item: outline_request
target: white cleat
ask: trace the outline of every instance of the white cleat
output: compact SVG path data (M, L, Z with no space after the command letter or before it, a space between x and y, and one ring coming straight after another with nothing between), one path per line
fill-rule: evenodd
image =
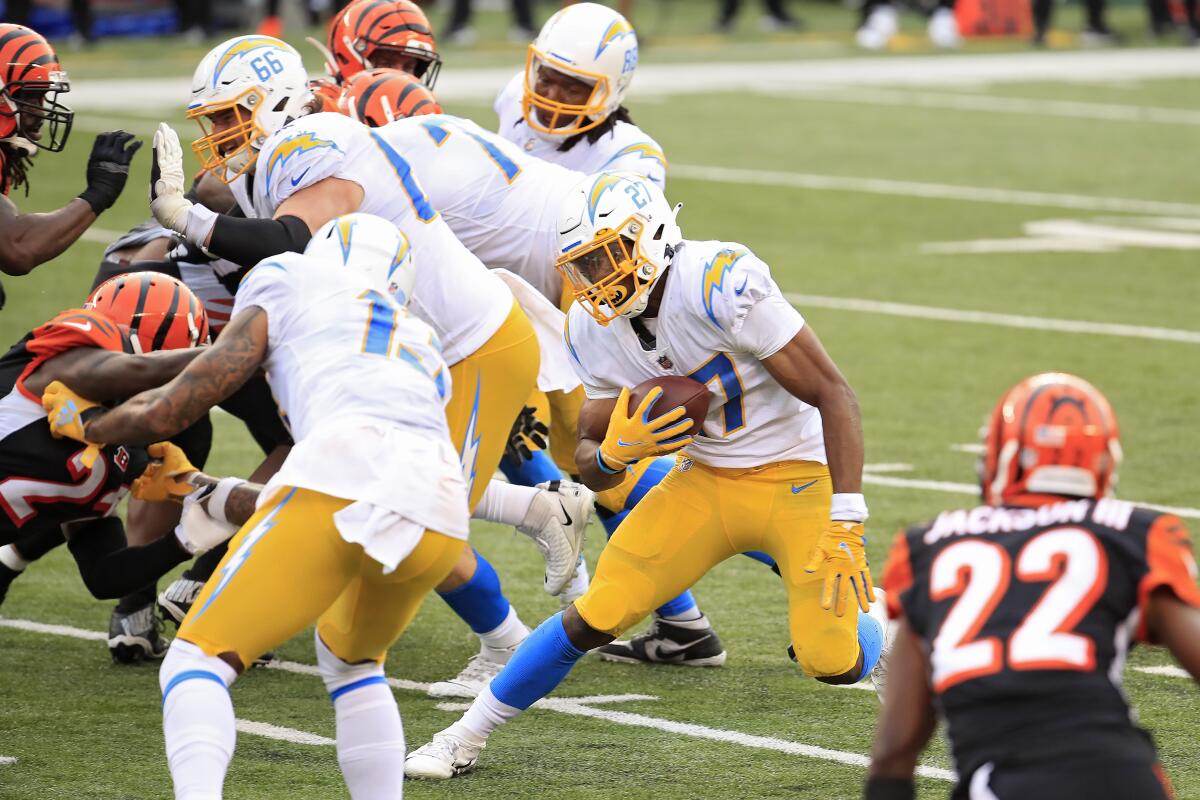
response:
M439 697L475 698L504 667L516 648L515 646L509 650L500 652L490 649L471 657L464 669L454 678L432 684L427 691L428 696Z
M898 12L892 4L883 4L876 7L856 33L856 43L862 48L872 50L880 50L886 47L899 28Z
M484 745L473 745L444 731L434 735L431 742L408 754L405 759L405 777L411 779L445 780L472 770Z
M544 591L553 597L562 593L574 576L583 546L585 532L593 509L595 493L581 484L563 480L538 484L539 493L531 505L524 519L517 529L534 540L546 563Z
M943 49L956 49L962 46L962 40L954 12L950 8L940 7L933 12L928 22L927 31L930 41L935 47Z
M893 643L897 633L897 625L889 619L886 606L886 596L883 590L875 587L876 601L869 606L869 615L876 619L880 624L884 633L884 637L880 656L869 677L874 687L880 703L884 703L888 676L888 661Z
M573 576L564 589L558 596L561 609L565 611L568 607L585 594L590 584L590 576L585 558L581 556Z

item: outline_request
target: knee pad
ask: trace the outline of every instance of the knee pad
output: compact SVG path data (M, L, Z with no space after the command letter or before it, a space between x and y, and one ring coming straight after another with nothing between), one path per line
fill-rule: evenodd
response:
M345 662L330 650L320 637L319 633L314 633L319 671L332 700L336 700L345 694L368 685L387 683L382 664L374 661L352 664Z
M197 645L177 638L171 644L160 668L159 677L164 705L171 691L184 682L191 680L207 680L219 683L225 690L237 679L237 672L227 663L218 657L208 655Z
M855 667L860 650L857 630L839 622L815 626L806 630L803 640L794 642L796 660L806 675L818 679L829 678L843 675Z
M595 630L617 637L624 631L636 624L650 613L651 607L648 603L638 602L637 598L631 597L629 586L622 586L608 580L596 581L593 577L593 582L584 596L575 602L576 609L585 622Z

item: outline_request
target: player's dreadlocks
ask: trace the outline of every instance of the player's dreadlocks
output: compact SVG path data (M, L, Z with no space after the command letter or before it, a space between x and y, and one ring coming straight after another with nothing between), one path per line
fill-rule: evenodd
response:
M574 135L568 138L557 148L559 152L566 152L570 150L585 136L590 144L593 144L603 136L611 131L617 122L624 122L632 125L634 124L628 109L621 105L601 123L594 128Z
M4 164L0 172L0 188L6 188L11 191L24 186L26 197L29 193L28 171L32 164L32 156L23 149L10 147L0 143L0 148L4 149L0 156L0 163Z

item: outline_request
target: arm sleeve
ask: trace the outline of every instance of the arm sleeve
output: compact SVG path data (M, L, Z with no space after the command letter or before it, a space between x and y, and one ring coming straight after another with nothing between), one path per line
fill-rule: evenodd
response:
M250 219L219 215L212 231L209 250L222 258L235 264L246 266L255 264L264 259L286 252L303 252L312 234L304 220L287 214L277 219Z
M153 582L190 557L179 545L175 536L169 533L160 539L144 546L127 546L121 521L115 517L104 517L89 522L75 529L69 537L68 547L77 564L82 578L89 591L98 599L116 599Z
M1142 619L1137 635L1138 641L1151 642L1150 636L1145 622L1147 609L1152 593L1159 588L1167 588L1182 602L1195 607L1200 607L1200 590L1197 586L1197 566L1188 531L1178 517L1164 514L1157 517L1151 525L1147 534L1146 545L1145 570L1139 582L1137 600Z

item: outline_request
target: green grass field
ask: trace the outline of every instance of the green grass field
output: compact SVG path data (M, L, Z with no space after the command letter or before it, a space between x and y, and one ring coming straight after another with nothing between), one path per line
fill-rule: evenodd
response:
M868 483L872 559L878 571L893 530L972 499L954 486L974 481L974 455L965 451L1000 392L1021 377L1048 369L1085 375L1109 395L1121 419L1126 457L1119 493L1127 499L1178 507L1196 506L1196 413L1200 405L1199 336L1162 334L1145 328L1196 331L1197 275L1200 193L1192 173L1200 84L1181 79L1101 84L1036 83L904 91L913 101L887 105L870 94L691 94L629 102L635 118L664 145L673 166L668 195L686 205L679 219L688 238L740 240L768 262L785 291L819 299L800 307L859 392L866 430L868 463L894 466ZM863 767L789 752L791 742L859 755L868 752L878 705L872 692L834 689L804 678L788 660L784 594L775 576L747 558L722 564L698 585L697 596L724 639L730 660L721 670L644 669L583 660L555 697L640 694L654 698L533 711L494 735L475 774L444 784L408 784L412 798L635 798L794 797L826 800L859 797ZM0 798L149 799L169 796L155 667L113 667L101 642L0 627L0 758ZM1163 650L1138 648L1125 680L1143 723L1155 733L1179 798L1200 798L1200 704L1191 681L1135 669L1172 663ZM345 798L333 748L242 734L226 787L230 798ZM9 305L0 315L0 340L11 342L58 310L82 301L102 252L104 233L97 234L24 279L5 279ZM90 600L65 552L55 553L30 568L8 594L3 618L105 630L111 606ZM255 669L232 689L239 718L333 737L331 706L316 676ZM435 597L391 654L388 675L425 683L455 673L476 649L476 640ZM533 548L510 532L478 523L472 541L497 565L511 599L531 626L558 609L540 590L541 561ZM80 190L91 136L83 113L65 153L38 156L31 196L14 198L26 212L56 208ZM1061 251L931 252L930 244L1030 238L1049 221L1091 225L1085 241L1118 229L1131 244L1100 252ZM210 473L247 474L258 451L230 417L219 415ZM458 716L417 691L396 691L413 747ZM144 218L149 150L138 155L125 196L96 226L118 232ZM108 48L67 57L73 80L135 74ZM1049 100L1104 108L1177 109L1178 117L1128 120L1069 115ZM186 74L194 61L144 47L138 74ZM773 178L757 184L713 180L711 167L757 170ZM279 649L283 660L316 663L309 634ZM708 46L681 40L669 60L709 60ZM943 320L932 309L1030 317L1017 328L1009 316ZM493 125L488 103L446 109ZM1060 319L1101 324L1089 333L1050 331ZM950 784L922 778L921 797L945 797ZM116 106L104 116L146 127L156 117L123 115ZM945 745L938 741L925 763L948 768ZM1144 245L1153 232L1178 234L1171 247ZM587 548L593 564L604 537L596 524ZM907 304L894 314L849 300ZM995 110L1011 100L1029 101L1029 111ZM703 726L673 731L663 721ZM969 98L976 108L953 107L955 99ZM516 69L519 50L503 50Z

